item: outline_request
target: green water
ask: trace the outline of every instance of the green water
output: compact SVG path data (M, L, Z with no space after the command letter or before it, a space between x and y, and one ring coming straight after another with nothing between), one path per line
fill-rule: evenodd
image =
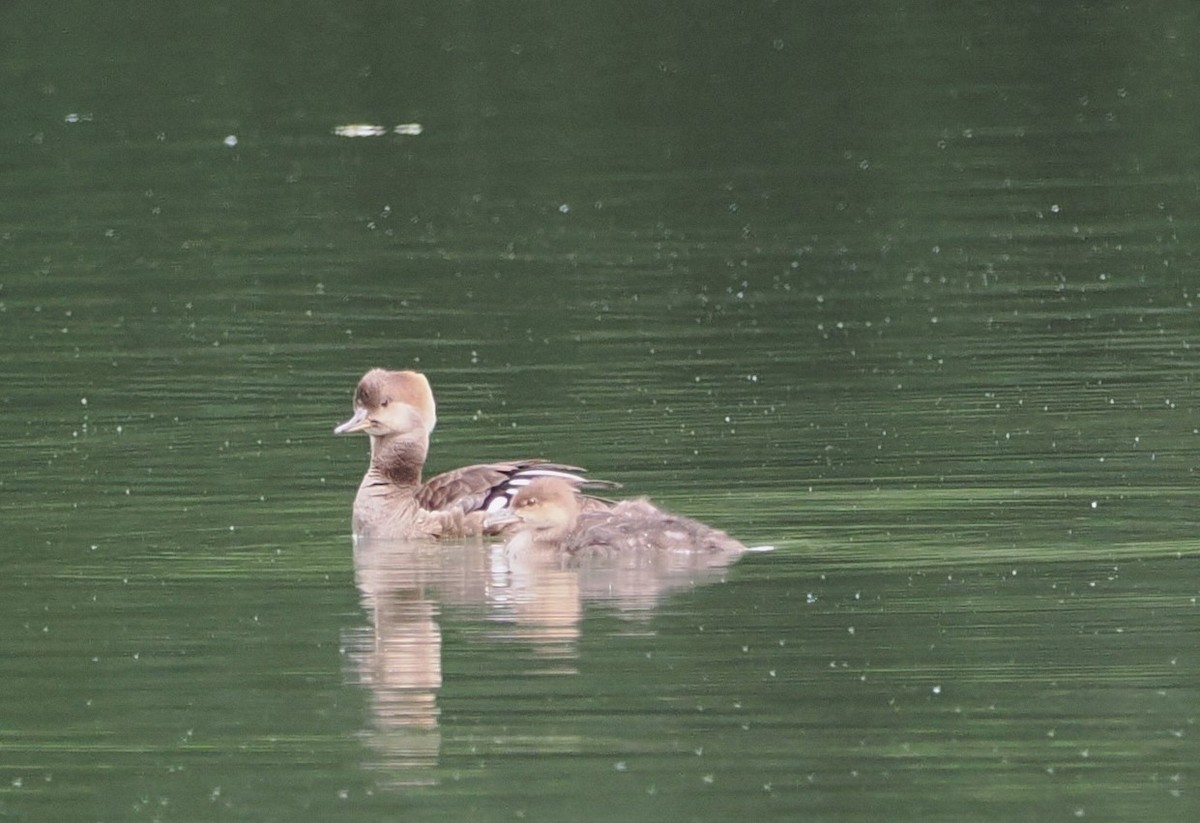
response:
M1196 812L1200 416L1196 386L1199 115L1193 96L1200 17L1190 4L679 4L155 4L14 3L0 7L0 483L5 525L0 562L0 820L1194 820ZM533 455L577 464L771 551L723 568L549 568L480 543L351 546L348 513L367 455L363 439L333 437L360 374L373 365L425 370L440 401L429 469ZM334 129L359 123L387 127L388 135L345 137Z

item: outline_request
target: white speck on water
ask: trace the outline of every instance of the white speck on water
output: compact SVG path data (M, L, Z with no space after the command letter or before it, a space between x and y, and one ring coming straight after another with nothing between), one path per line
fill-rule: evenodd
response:
M931 688L931 693L936 696L941 694L942 690L941 685L936 685Z
M1094 510L1098 508L1098 501L1094 500L1090 502L1090 508Z
M561 214L568 214L571 209L569 205L565 203L559 205L558 210Z
M223 141L224 145L231 148L238 146L238 139L236 135L230 134L225 137Z

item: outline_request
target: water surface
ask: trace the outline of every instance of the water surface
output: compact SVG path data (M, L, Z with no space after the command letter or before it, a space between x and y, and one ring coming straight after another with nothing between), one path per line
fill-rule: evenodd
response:
M105 820L690 819L1193 819L1197 753L1196 318L1196 12L1185 3L1132 11L1115 4L795 7L767 3L723 9L436 4L161 7L134 1L105 12L83 3L5 6L0 178L0 476L8 535L0 544L0 818ZM533 455L574 463L772 551L717 568L566 568L478 542L351 546L348 509L367 457L365 441L331 436L363 371L374 365L425 370L440 401L429 469ZM337 127L366 124L387 134L339 137Z

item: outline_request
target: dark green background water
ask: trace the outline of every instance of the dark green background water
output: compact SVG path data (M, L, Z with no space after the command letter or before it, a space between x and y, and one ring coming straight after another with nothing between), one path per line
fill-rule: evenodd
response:
M232 4L11 2L0 6L0 397L0 820L852 820L1077 819L1195 820L1200 695L1197 520L1200 183L1200 14L1191 3L514 4L473 2ZM426 370L441 403L429 468L528 455L572 462L774 551L722 570L664 569L652 575L529 567L478 543L351 548L348 509L367 456L363 440L333 438L360 373L375 365ZM338 126L416 124L421 134L342 138Z

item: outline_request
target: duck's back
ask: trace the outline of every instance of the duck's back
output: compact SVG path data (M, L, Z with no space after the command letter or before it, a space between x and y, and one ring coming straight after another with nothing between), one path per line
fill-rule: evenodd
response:
M619 502L607 510L585 511L579 515L576 526L563 542L563 550L574 555L612 554L655 551L710 553L741 552L746 546L725 533L690 518L661 511L643 498Z

